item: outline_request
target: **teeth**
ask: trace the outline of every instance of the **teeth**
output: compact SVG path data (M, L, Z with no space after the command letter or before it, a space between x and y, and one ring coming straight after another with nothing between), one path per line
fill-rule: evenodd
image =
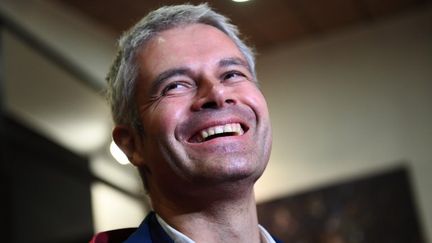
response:
M232 126L233 125L228 124L224 126L224 132L232 132L233 131Z
M224 132L224 126L217 126L215 129L215 134L219 134Z
M214 129L209 129L208 132L208 136L214 135L215 133L215 129L213 128Z
M201 139L199 139L203 141L208 137L216 134L229 133L234 133L237 135L242 135L244 132L239 123L230 123L232 124L228 124L216 126L205 129L200 132L201 136Z

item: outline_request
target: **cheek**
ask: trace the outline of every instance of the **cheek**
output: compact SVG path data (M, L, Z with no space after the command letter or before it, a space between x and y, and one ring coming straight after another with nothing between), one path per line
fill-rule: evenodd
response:
M185 107L182 103L183 102L167 99L161 101L154 107L144 114L144 119L145 126L150 134L154 134L165 137L168 135L172 135L177 125L182 119Z
M255 86L253 85L243 91L245 92L243 96L247 103L251 105L255 112L259 113L259 115L264 116L265 119L266 118L270 115L268 115L268 109L267 104L265 98L260 90Z

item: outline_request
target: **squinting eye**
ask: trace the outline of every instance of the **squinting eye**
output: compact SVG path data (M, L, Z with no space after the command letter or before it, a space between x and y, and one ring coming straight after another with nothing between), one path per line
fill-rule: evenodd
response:
M162 94L162 95L166 95L177 94L184 92L190 88L190 84L189 84L182 82L174 82L169 84L163 89Z
M229 72L224 75L224 80L232 79L236 80L239 79L244 79L246 77L243 73L237 72Z

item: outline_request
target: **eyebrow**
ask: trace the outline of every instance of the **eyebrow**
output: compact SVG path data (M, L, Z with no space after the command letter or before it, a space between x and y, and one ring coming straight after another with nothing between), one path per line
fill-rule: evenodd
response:
M243 66L249 70L250 72L250 68L247 62L244 60L240 58L236 57L231 57L229 58L225 58L220 60L218 64L220 68L221 67L225 67L233 65L238 65Z

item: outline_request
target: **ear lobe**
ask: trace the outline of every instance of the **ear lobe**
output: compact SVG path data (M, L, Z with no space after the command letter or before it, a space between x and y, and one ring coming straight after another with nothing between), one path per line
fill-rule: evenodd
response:
M122 125L116 125L112 132L113 140L117 145L125 154L128 158L130 162L136 166L143 165L142 146L140 139L134 132L132 128Z

